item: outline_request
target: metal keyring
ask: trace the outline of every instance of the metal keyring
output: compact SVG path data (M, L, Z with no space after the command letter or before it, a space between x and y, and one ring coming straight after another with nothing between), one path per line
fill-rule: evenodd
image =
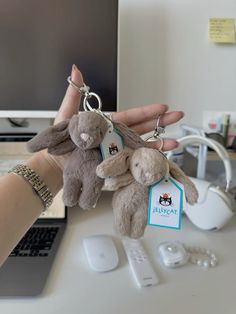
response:
M157 122L154 132L153 137L155 138L160 136L158 135L165 133L165 127L163 127L159 125L160 123L160 117L162 116L159 116L157 120Z
M85 111L94 111L101 112L102 104L101 98L95 93L91 92L89 92L90 89L91 88L84 83L83 84L83 85L79 87L72 79L70 75L67 79L68 83L75 88L78 92L84 96L83 103L84 112ZM92 108L87 100L94 96L97 99L98 103L98 108Z
M96 93L90 92L86 95L85 96L83 100L83 105L84 111L101 111L102 107L102 103L101 99ZM98 103L98 107L96 108L91 107L88 101L91 97L95 97L97 99Z
M160 137L160 133L161 134L165 133L165 127L163 127L159 125L160 123L160 117L162 116L159 116L157 120L157 122L156 126L154 130L154 133L146 138L145 141L154 141L159 140L161 143L159 149L158 147L159 152L160 150L161 152L164 145L164 141L163 138Z
M71 78L71 76L70 75L67 79L68 83L75 88L78 92L84 96L83 103L84 112L85 111L90 111L95 112L103 117L107 122L111 131L113 131L113 124L110 118L107 116L101 111L102 107L102 103L101 99L96 93L90 92L89 93L90 87L83 83L83 86L80 87L75 84ZM88 99L93 98L91 97L95 97L97 99L98 103L98 107L96 108L94 108L89 104Z
M159 137L161 136L155 136L154 138L154 135L150 135L152 136L148 136L145 140L147 142L153 142L159 140L160 142L160 147L158 148L159 152L160 150L161 152L164 145L164 141L163 138Z

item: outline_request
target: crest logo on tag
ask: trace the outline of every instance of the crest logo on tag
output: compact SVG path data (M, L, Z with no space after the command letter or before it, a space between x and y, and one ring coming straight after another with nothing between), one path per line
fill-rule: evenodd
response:
M163 193L159 198L159 204L163 206L168 206L172 205L172 199L169 193Z
M113 156L124 148L123 139L116 129L112 129L109 127L101 144L100 143L100 148L103 160L112 156Z
M118 153L119 149L118 151L118 147L115 143L111 143L109 147L109 151L110 155L116 155L114 154Z

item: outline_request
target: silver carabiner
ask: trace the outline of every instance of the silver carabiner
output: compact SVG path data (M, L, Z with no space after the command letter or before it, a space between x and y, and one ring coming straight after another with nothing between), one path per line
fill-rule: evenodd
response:
M100 97L95 93L89 91L90 89L91 88L84 83L80 88L72 79L70 75L67 79L68 83L76 89L80 94L84 96L83 103L84 112L85 111L101 111L102 106L102 102ZM91 107L88 101L91 97L95 97L96 98L98 102L98 106L96 109Z
M96 113L101 115L107 122L109 126L110 130L113 130L113 124L111 120L101 111L102 107L102 103L101 99L96 93L88 91L90 90L90 87L85 84L82 84L84 85L80 87L75 84L71 78L71 76L70 75L67 79L68 83L76 89L80 94L84 96L83 103L83 104L84 111L91 111L96 112ZM98 104L97 108L93 108L89 103L88 99L93 98L91 97L95 97L98 103Z
M101 111L102 107L102 103L101 99L97 94L93 92L89 92L88 94L84 96L83 103L84 112L85 111ZM95 97L96 98L98 103L98 107L96 108L91 107L91 106L88 101L88 99L93 98L91 97Z
M160 133L161 134L165 133L165 127L163 127L159 125L160 123L160 115L157 120L157 122L156 126L152 135L148 136L145 140L146 141L154 141L159 140L160 142L160 146L158 150L161 151L162 151L162 149L164 145L164 141L162 137L160 137Z
M160 115L157 120L156 128L155 128L153 136L155 138L157 138L161 135L159 134L164 134L165 132L165 127L160 126Z

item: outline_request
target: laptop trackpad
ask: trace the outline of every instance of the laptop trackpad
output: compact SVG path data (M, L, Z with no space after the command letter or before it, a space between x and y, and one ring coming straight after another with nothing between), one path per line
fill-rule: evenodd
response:
M51 259L49 258L32 258L32 259L21 257L9 257L0 269L0 296L32 296L40 294L45 284L46 279L50 268L49 264Z

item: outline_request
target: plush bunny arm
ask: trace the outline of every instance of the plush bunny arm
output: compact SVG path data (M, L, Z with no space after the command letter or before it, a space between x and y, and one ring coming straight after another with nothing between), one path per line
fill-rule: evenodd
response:
M100 178L104 178L116 176L123 174L128 170L129 166L129 160L133 152L134 151L128 148L124 148L123 150L119 152L115 155L106 159L101 163L97 166L96 172L97 174Z
M66 152L72 151L75 147L75 145L70 139L69 130L68 132L69 119L66 120L61 122L53 126L51 126L46 129L37 135L27 143L27 147L30 152L35 152L47 148L52 152L54 148L56 148L59 144L59 149L56 150L60 152L60 147L63 146L62 142L66 142ZM63 149L63 154L65 153L65 149Z
M136 149L138 148L147 146L147 143L143 140L141 138L136 132L129 128L124 124L119 122L112 122L116 130L122 135L124 142L125 146L130 147L128 148Z
M133 182L134 181L134 177L133 176L130 172L130 171L125 172L127 173L118 176L110 177L106 178L104 183L103 190L108 191L116 191L122 187L126 186Z
M194 184L193 183L178 166L173 162L169 160L170 174L178 181L183 184L185 191L185 193L186 199L189 204L193 204L197 202L198 198L198 192Z
M70 138L69 138L53 147L49 147L48 150L49 153L53 155L63 155L72 151L76 148L76 146Z

